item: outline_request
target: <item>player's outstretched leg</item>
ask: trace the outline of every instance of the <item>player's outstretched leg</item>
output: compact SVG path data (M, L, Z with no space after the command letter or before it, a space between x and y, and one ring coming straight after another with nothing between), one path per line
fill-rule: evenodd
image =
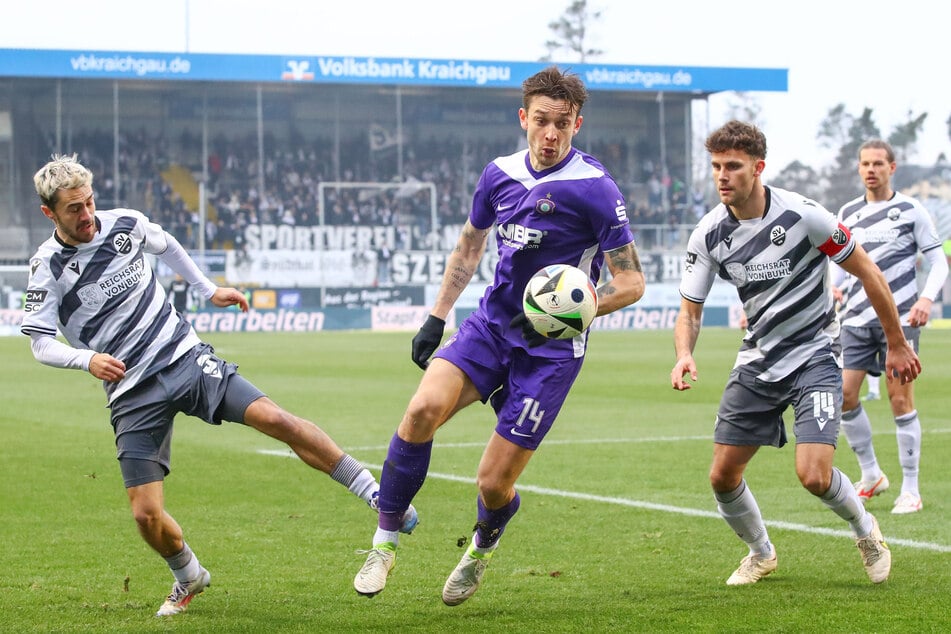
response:
M156 617L170 616L184 612L193 598L204 591L211 583L211 573L201 566L198 577L188 582L183 583L178 581L174 583L171 591L162 605L156 613Z

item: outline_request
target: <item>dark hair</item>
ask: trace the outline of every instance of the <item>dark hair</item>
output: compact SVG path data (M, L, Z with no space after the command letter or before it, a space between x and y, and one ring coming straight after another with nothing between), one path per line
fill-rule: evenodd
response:
M567 71L562 71L555 66L551 66L522 81L523 95L523 107L528 110L531 100L537 96L544 96L553 99L566 101L574 110L576 115L580 114L582 108L588 96L588 93L583 82L577 75Z
M885 150L888 163L895 163L895 157L893 149L890 144L883 140L879 139L871 139L862 144L859 149L859 155L861 155L861 151L867 149L880 149Z
M710 154L733 150L740 150L757 159L765 159L767 151L766 138L762 131L754 125L736 120L731 120L710 134L706 140L705 147Z

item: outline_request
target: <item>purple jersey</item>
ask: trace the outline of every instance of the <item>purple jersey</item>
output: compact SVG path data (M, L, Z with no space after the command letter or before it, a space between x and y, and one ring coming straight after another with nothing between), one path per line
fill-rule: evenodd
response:
M588 273L593 283L597 286L604 261L603 253L625 246L633 241L623 197L611 176L598 160L573 148L557 166L538 172L531 167L528 149L493 160L483 171L475 191L469 220L474 227L485 230L497 224L496 240L499 257L493 282L480 301L478 315L513 346L526 347L520 329L508 327L512 318L522 310L523 292L530 278L544 266L560 263L573 265ZM531 352L541 355L557 357L582 356L586 341L586 332L573 340L553 340Z

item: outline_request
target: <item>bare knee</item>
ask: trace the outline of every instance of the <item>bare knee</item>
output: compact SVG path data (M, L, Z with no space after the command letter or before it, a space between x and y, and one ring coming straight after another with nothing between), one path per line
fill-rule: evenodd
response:
M477 478L477 485L480 496L487 508L492 509L500 508L509 503L514 496L514 489L508 482L501 479L490 474L480 474Z
M911 412L913 409L912 399L904 394L895 394L890 396L890 403L893 414L897 416Z
M436 430L448 417L446 404L440 399L417 393L410 401L400 427L401 437L410 442L425 442L433 438Z
M796 473L803 487L816 497L821 496L826 493L831 485L831 473L824 473L819 469L807 469Z
M284 410L268 399L260 399L249 406L245 415L245 423L255 429L272 437L285 441L291 437L301 422L297 417Z
M723 469L713 466L710 471L709 478L711 486L714 491L723 493L735 490L739 486L742 481L742 471L737 471L730 469Z
M153 535L161 532L164 519L164 510L160 504L153 500L141 500L137 499L132 501L131 508L133 518L141 534L146 535Z

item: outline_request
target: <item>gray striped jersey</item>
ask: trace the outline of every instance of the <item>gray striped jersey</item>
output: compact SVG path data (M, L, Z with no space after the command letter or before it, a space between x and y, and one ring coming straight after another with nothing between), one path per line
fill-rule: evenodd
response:
M749 324L734 366L753 373L762 380L772 382L783 379L820 353L838 356L838 325L828 278L829 258L838 263L850 256L855 246L847 230L838 223L834 215L819 204L794 192L768 187L766 191L766 212L762 218L738 221L725 204L719 204L702 218L690 236L680 290L682 297L703 304L717 275L736 287Z
M30 262L31 271L21 330L23 334L56 336L58 330L72 347L110 354L126 364L125 378L116 383L103 382L110 402L148 377L163 369L201 341L184 318L172 308L145 255L160 254L166 249L165 231L137 211L125 209L95 212L98 231L90 243L68 247L54 235L40 246Z
M885 275L896 303L902 324L908 325L908 313L918 298L916 267L918 253L943 247L931 216L918 200L897 192L889 201L867 202L863 195L847 203L839 210L839 221L851 231L856 242L861 244ZM859 327L878 326L879 320L868 299L861 281L850 275L842 290L848 298L840 316L843 325Z

